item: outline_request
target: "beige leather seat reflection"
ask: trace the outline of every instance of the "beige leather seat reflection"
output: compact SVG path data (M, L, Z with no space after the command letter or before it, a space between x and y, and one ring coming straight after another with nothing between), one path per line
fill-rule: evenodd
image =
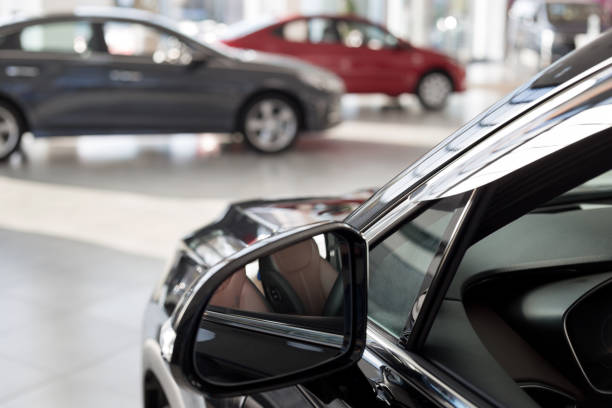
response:
M276 270L293 288L303 304L307 315L321 315L329 294L338 277L338 272L324 259L320 257L317 245L312 238L286 248L271 255L270 260L272 265Z
M228 278L217 288L208 305L246 311L264 313L272 311L264 297L248 278L245 271L243 267Z

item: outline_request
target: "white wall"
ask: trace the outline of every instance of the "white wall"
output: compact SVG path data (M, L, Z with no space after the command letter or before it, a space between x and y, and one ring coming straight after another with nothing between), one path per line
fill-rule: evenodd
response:
M505 35L507 0L471 0L472 18L472 58L477 59L502 60L505 56Z
M35 0L0 0L0 16L9 16L13 14L23 13L24 14L36 14L60 12L73 10L75 7L84 5L91 6L111 6L114 4L113 0Z

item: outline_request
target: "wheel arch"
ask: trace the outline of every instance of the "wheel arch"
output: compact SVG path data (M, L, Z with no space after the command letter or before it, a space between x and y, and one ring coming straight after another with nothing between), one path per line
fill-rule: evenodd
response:
M24 132L32 130L31 122L25 110L21 104L17 102L14 98L6 94L7 93L0 92L0 102L7 105L18 115Z
M448 78L452 86L452 92L456 92L458 87L448 69L440 66L434 66L429 68L428 68L421 73L416 83L415 92L417 91L420 84L423 79L426 76L433 73L438 73L442 74Z
M295 94L289 91L271 88L267 88L263 89L260 89L249 94L243 101L237 111L234 120L233 131L241 131L241 123L247 109L251 103L260 98L266 96L279 95L289 100L293 104L296 109L298 118L298 130L304 130L306 126L306 112L304 104Z
M143 380L143 402L144 408L162 408L168 405L168 399L159 380L153 371L148 370L144 373Z

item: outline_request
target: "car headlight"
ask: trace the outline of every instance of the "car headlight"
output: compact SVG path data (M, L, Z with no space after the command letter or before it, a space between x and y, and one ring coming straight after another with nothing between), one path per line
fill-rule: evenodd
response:
M204 272L202 268L186 254L178 251L171 263L169 264L165 273L153 292L152 300L162 304L168 315L171 314L181 298L194 281Z
M333 74L329 73L325 73L313 71L305 71L299 73L299 76L302 81L315 88L324 91L332 92L337 93L343 93L345 89L344 83L341 78Z

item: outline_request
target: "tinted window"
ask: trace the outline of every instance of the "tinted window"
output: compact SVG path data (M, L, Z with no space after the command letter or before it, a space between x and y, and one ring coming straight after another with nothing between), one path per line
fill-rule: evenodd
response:
M176 37L172 35L149 26L142 24L126 22L109 22L104 24L104 38L110 54L117 55L151 58L155 63L173 63L184 64L189 63L191 59L191 55L187 46Z
M397 40L394 36L377 26L357 21L342 20L337 22L337 30L342 43L348 47L360 47L364 46L371 49L392 48L397 45Z
M88 22L82 21L65 21L33 25L25 28L21 31L20 38L21 50L34 52L84 53L90 49L90 42L92 38L92 31L91 26Z
M324 18L312 18L309 22L309 38L310 42L315 43L338 43L340 40L339 35L336 28L335 23L332 19Z
M282 35L285 40L293 42L306 42L308 39L308 25L306 20L296 20L285 24L282 29Z
M425 293L438 267L441 254L446 246L450 230L454 226L455 214L462 209L457 198L449 198L441 201L423 212L415 218L405 224L373 248L370 253L370 270L368 296L368 315L374 321L394 335L400 337L403 331L420 294Z

